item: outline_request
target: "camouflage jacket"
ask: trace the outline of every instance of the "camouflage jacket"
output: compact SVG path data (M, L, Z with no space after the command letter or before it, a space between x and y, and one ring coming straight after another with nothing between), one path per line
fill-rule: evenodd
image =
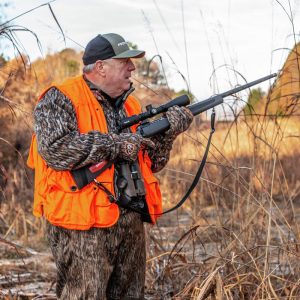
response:
M81 167L91 163L96 163L103 160L111 160L117 157L119 151L118 146L114 143L113 134L117 133L117 120L119 116L114 107L113 99L99 90L90 82L86 80L91 90L102 107L105 115L108 127L108 133L104 134L97 131L91 131L85 134L81 134L78 129L75 110L70 100L56 88L50 88L37 105L34 112L34 118L35 124L34 129L37 136L38 146L39 152L50 167L56 170L69 170ZM154 142L157 148L147 151L152 162L152 172L158 172L167 164L175 137L161 134L151 138Z

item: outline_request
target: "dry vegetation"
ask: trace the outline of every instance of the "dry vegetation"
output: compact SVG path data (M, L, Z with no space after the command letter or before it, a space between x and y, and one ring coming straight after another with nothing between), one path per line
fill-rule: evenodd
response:
M300 125L298 120L283 120L271 121L267 119L258 126L255 122L245 125L244 121L237 124L229 131L229 125L218 125L210 158L203 175L201 184L191 197L189 202L177 215L170 216L161 221L162 228L154 228L151 233L156 239L161 233L161 237L156 243L158 252L153 251L149 264L153 267L151 277L162 293L172 293L175 299L205 299L211 291L217 299L286 299L300 298L299 283L299 246L299 200L300 185L298 166L295 162L299 161L299 137ZM165 198L176 202L187 188L203 150L203 133L207 137L207 132L193 128L175 146L175 155L167 169L160 175L166 191L172 191L176 189L176 193L167 192ZM178 226L169 228L167 220ZM261 127L268 129L269 134L264 134ZM160 256L165 250L165 258ZM157 263L161 264L161 268L157 269ZM154 260L155 254L160 257Z
M207 164L203 173L200 183L185 205L176 212L162 217L156 226L147 228L148 238L147 299L300 299L300 251L299 247L300 235L299 223L300 217L300 175L299 166L300 156L299 139L300 135L299 104L299 57L297 46L291 53L275 85L250 116L241 115L234 122L218 122ZM37 94L54 80L59 81L65 77L77 74L81 69L79 54L69 48L60 53L48 56L29 65L25 59L7 62L0 70L0 115L1 119L0 152L0 298L9 299L54 299L55 268L44 239L44 221L31 216L32 192L32 174L24 165L32 131L31 114ZM165 208L176 204L191 182L202 157L209 132L209 123L196 121L188 132L179 137L174 146L170 163L159 175L162 186ZM137 67L137 95L142 101L157 102L174 94L158 84L157 65L152 66L150 79L146 79L147 61ZM151 85L152 92L144 86Z
M241 114L236 122L228 123L218 123L209 159L198 190L193 193L188 204L175 215L167 217L160 222L162 228L156 227L149 232L155 247L150 249L151 257L148 262L151 267L149 274L150 289L160 293L160 299L167 299L166 294L174 299L300 299L299 245L300 195L300 179L298 162L300 158L299 141L300 136L299 101L299 74L297 66L289 64L298 62L294 55L297 51L295 47L287 62L289 69L284 69L276 83L253 114L246 117ZM160 175L164 187L166 199L171 199L173 203L178 201L190 183L201 158L209 131L207 123L192 128L177 141L170 164ZM173 226L168 229L168 220ZM294 78L290 82L287 78Z

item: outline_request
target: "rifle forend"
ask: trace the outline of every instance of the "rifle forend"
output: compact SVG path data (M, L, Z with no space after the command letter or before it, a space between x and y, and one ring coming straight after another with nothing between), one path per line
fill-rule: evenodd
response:
M273 74L266 76L246 84L237 87L220 94L215 95L203 101L186 106L190 109L194 116L199 114L218 105L223 103L225 97L232 95L243 90L251 87L257 84L270 79L277 76L277 73L273 73ZM149 123L140 125L138 128L138 132L144 137L150 137L160 133L167 131L170 127L168 120L165 116L159 119Z

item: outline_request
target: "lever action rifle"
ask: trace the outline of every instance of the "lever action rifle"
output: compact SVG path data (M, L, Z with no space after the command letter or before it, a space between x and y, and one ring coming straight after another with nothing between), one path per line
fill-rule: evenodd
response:
M152 137L157 134L166 132L170 128L170 124L166 116L165 116L153 121L148 121L149 118L165 112L171 107L175 105L182 106L186 106L192 113L195 116L212 108L223 103L224 102L224 98L234 94L277 76L277 74L275 73L269 75L219 94L213 96L205 100L192 104L191 104L188 96L186 95L180 96L156 108L151 105L148 105L145 112L122 119L118 127L120 133L124 129L140 123L136 132L146 138ZM114 162L103 161L96 164L87 166L71 171L73 177L78 189L82 188L91 182L105 170L110 167ZM203 159L203 168L205 163L205 159ZM210 143L211 136L210 135L209 141ZM208 148L207 146L206 152L208 152Z

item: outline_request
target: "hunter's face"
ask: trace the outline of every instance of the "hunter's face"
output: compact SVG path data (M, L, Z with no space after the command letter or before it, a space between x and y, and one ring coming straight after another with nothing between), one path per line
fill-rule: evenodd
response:
M130 76L131 78L131 73L135 70L135 66L130 58L124 58L120 59L109 59L104 61L103 66L105 73L106 81L110 88L116 96L120 95L125 91L129 89L131 83Z

